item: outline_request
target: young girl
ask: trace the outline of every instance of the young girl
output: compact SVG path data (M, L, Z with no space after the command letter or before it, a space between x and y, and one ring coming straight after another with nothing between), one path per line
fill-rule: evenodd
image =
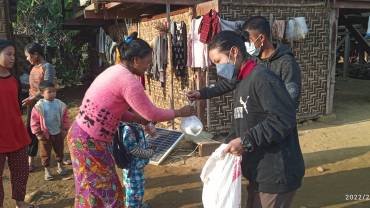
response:
M143 203L144 193L145 187L144 167L149 163L149 159L155 154L155 147L149 146L148 142L145 136L144 131L140 125L132 123L124 123L122 122L118 129L119 134L119 138L122 142L126 149L129 153L131 160L127 168L123 169L123 180L125 188L126 194L126 203L125 201L126 208L149 208L149 205ZM152 133L154 133L153 129L150 129ZM148 124L147 129L151 128ZM149 134L151 132L147 130Z
M15 60L15 46L11 41L5 40L0 40L0 113L1 117L0 122L1 129L0 134L0 207L3 207L4 195L4 191L2 182L2 178L5 162L7 159L11 176L12 192L12 197L16 202L17 208L34 207L25 203L24 200L26 192L26 188L29 172L28 173L27 154L27 146L30 142L28 134L21 117L20 104L18 99L19 91L18 81L13 77L9 71L14 66Z
M124 207L124 201L123 190L115 169L115 165L112 155L112 140L120 121L130 121L145 124L149 121L167 121L179 117L189 116L194 114L194 109L189 105L177 110L170 109L168 110L156 108L147 96L141 83L139 77L142 76L152 63L152 50L147 42L137 38L137 33L128 37L121 46L122 63L110 67L101 73L94 81L86 92L78 115L68 134L67 139L72 161L75 184L75 208L104 207L113 207L117 208ZM130 108L142 117L140 117L127 111Z
M31 70L29 77L29 82L30 86L29 93L29 97L23 100L22 103L23 105L27 106L27 129L32 141L28 148L29 162L29 170L30 172L34 171L33 158L37 155L38 149L38 140L36 136L32 132L30 127L30 123L31 113L33 108L37 101L41 98L40 96L39 85L41 81L46 80L44 81L54 82L56 78L56 74L55 67L49 63L47 63L44 57L43 49L41 45L37 43L31 43L25 46L25 55L27 59L33 67Z

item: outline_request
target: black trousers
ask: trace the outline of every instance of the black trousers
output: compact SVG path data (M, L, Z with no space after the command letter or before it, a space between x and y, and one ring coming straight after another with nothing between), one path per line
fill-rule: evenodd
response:
M31 139L31 143L29 145L27 151L28 156L34 157L37 156L38 148L38 140L36 136L32 133L30 124L31 122L31 116L32 110L35 105L37 101L36 99L34 102L33 102L28 106L27 107L27 122L26 120L27 130L29 135Z

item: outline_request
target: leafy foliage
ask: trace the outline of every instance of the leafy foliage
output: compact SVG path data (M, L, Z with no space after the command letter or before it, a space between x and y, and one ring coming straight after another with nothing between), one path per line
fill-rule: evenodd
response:
M62 25L64 21L72 16L72 8L75 2L72 0L64 0L65 16L63 18L63 5L61 0L19 0L17 3L17 15L16 22L13 23L14 33L31 37L31 39L45 46L45 53L49 60L53 60L52 62L57 66L58 78L60 78L63 84L69 85L78 82L81 75L80 72L84 70L79 67L86 67L86 64L80 64L82 55L86 51L82 43L75 42L75 38L78 33L77 31L69 31L63 30Z

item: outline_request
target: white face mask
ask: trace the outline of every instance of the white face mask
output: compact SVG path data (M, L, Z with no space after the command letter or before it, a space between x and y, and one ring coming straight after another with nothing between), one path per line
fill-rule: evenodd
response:
M262 44L260 48L256 48L254 42L245 42L245 46L248 53L252 56L256 57L260 55L261 51ZM261 37L260 35L256 40L255 42Z

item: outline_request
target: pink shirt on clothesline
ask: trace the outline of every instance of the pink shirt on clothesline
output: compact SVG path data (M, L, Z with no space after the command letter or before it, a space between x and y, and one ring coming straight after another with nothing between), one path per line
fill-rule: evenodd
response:
M108 68L96 78L87 91L80 107L80 111L77 116L76 121L82 129L88 133L92 137L97 140L110 142L120 121L137 121L137 117L128 111L129 107L140 115L145 119L149 121L156 121L160 122L174 119L175 115L174 110L167 110L156 108L147 96L141 83L137 76L121 65L117 64Z

